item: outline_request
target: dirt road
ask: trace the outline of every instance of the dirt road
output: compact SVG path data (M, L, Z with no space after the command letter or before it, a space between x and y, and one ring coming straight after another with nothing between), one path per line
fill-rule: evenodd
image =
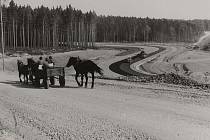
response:
M77 88L73 77L69 77L68 86L64 88L53 87L47 90L43 89L37 89L29 86L25 86L18 83L16 75L3 73L0 73L0 140L2 137L12 140L16 138L19 139L33 140L37 139L41 140L52 139L141 139L186 140L209 140L210 136L210 118L209 93L195 90L163 85L148 84L130 83L117 81L103 80L96 79L96 85L94 89Z
M167 46L160 46L166 48L161 50L163 51L160 51L160 52L150 56L151 57L148 57L140 61L134 63L129 67L135 71L142 73L146 75L154 75L156 74L150 72L153 71L160 66L160 64L164 61L159 59L161 58L159 58L158 61L155 61L156 66L154 67L151 66L149 69L144 69L143 71L142 67L143 65L148 63L154 60L155 59L156 59L161 56L163 60L165 54L166 55L171 54L175 52L176 52L176 48L175 47Z

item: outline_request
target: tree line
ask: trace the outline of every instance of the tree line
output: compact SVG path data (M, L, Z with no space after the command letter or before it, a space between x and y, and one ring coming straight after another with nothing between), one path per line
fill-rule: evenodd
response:
M93 47L95 42L166 42L190 42L194 41L206 30L210 29L210 21L206 20L181 20L159 19L128 17L110 16L97 16L94 11L84 13L80 10L74 9L69 5L64 9L60 7L52 8L45 7L43 6L33 9L29 6L17 6L13 0L11 1L8 6L3 6L3 25L5 49L10 49L14 50L23 49L30 49L34 48L39 49L46 49L59 47L60 48L87 47Z
M191 42L196 40L203 32L205 30L204 23L199 23L199 24L194 21L180 20L162 19L140 18L132 17L127 17L103 16L99 16L97 19L97 41L102 42L149 42L147 41L152 42L152 41L157 42Z
M4 35L5 49L20 49L43 48L50 48L61 47L65 48L89 46L94 46L96 29L96 19L97 17L95 13L91 11L84 14L81 10L77 10L71 7L71 4L64 9L60 7L50 9L43 6L33 9L29 6L19 6L12 0L7 7L5 5L3 8L3 25Z

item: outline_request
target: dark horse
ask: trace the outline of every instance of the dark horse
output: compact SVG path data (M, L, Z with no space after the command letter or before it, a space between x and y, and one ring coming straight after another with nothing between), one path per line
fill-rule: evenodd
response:
M93 61L89 60L82 60L78 57L70 57L68 62L66 66L66 67L70 67L72 64L76 72L75 78L77 83L79 86L83 86L83 80L85 75L86 80L85 85L85 87L87 87L88 79L88 73L91 73L92 77L92 84L91 88L95 87L94 86L94 73L96 72L100 74L101 75L103 75L102 70L101 68L96 65ZM78 77L81 73L81 84L79 83L78 78Z
M33 58L28 58L27 60L29 68L29 78L32 83L34 84L37 82L35 80L36 78L38 67L39 66L38 63L33 60Z
M19 75L20 82L22 82L21 75L25 76L24 77L24 83L27 83L28 85L28 80L29 70L28 65L22 64L24 63L20 60L17 60L17 63Z
M28 61L29 73L29 78L32 83L36 86L39 87L40 85L40 79L46 79L46 77L44 77L48 74L45 73L45 70L39 70L39 63L33 60L33 58L28 58L27 61Z

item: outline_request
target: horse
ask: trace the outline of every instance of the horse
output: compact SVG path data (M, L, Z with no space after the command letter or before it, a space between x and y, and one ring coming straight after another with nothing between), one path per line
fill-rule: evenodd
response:
M83 80L85 75L86 83L85 81L85 86L87 89L88 77L88 73L91 73L92 77L92 83L91 88L95 87L94 86L94 78L95 78L94 74L95 72L101 74L99 75L103 75L102 69L93 62L94 61L88 60L82 60L78 57L70 57L68 62L66 66L67 67L69 67L73 65L74 68L76 72L75 79L79 87L82 87L83 85ZM79 75L81 75L81 84L79 83L78 78Z
M21 74L22 75L24 76L24 83L28 84L28 80L29 70L28 65L23 64L23 62L21 60L17 60L17 63L19 75L19 79L22 84Z
M30 81L34 84L34 78L36 74L36 70L38 69L38 63L33 60L33 58L28 58L27 60L29 68L29 77Z
M33 58L28 58L27 61L28 61L29 71L29 78L31 82L32 80L32 83L38 87L40 86L40 79L46 79L46 77L44 76L48 75L44 72L46 72L44 65L43 68L43 70L39 70L39 63L33 60Z

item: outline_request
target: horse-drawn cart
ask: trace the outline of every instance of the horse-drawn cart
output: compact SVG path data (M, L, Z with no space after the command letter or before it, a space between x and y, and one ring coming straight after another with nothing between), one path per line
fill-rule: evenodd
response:
M52 86L53 85L55 84L55 79L58 79L59 81L60 86L63 87L65 86L65 72L64 67L51 67L48 65L41 65L33 60L33 58L28 58L27 60L28 62L29 78L32 83L37 87L40 87L40 79L43 79L43 84L44 88L48 89L49 87L49 80Z
M59 81L60 87L64 87L65 85L65 72L64 67L54 67L52 68L45 68L42 70L36 70L35 72L31 71L29 71L29 78L36 87L40 87L41 86L40 81L42 78L43 80L43 82L42 82L45 89L48 89L49 87L49 82L52 86L53 85L55 84L55 79L58 79Z
M46 80L43 80L47 82L44 84L44 86L46 89L49 88L49 79L52 86L53 84L54 86L54 78L59 80L60 87L64 87L65 85L65 72L64 67L55 67L51 68L47 68L46 71L46 76L43 76L47 78Z

